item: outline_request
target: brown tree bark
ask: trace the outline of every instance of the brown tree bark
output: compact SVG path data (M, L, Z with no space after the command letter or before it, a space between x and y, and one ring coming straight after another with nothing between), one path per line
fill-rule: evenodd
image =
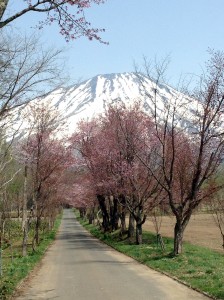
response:
M118 228L118 199L114 197L113 198L113 206L111 208L111 221L112 231L115 230L119 229Z
M121 223L120 236L121 236L127 231L126 222L126 215L125 208L122 208L122 210L120 216Z
M94 220L94 208L90 208L89 215L88 213L89 224L93 224Z
M146 218L146 216L147 215L143 214L143 211L142 206L139 206L138 209L137 215L134 215L136 223L136 244L138 245L142 244L143 239L142 234L142 226L145 222Z
M189 222L191 215L191 213L190 213L184 218L177 218L177 215L176 218L176 223L174 229L174 247L173 254L176 255L181 254L183 250L183 237L185 229Z
M142 244L142 224L140 223L138 224L137 222L136 227L136 244L138 245Z
M174 255L177 255L182 253L183 247L182 249L183 241L183 235L184 231L180 223L176 222L174 230Z
M135 233L135 220L132 214L130 212L129 219L128 233L128 237L130 238L133 238Z
M99 204L102 214L103 220L102 225L104 232L109 231L110 227L110 221L109 216L106 205L106 200L104 196L98 194L97 197Z

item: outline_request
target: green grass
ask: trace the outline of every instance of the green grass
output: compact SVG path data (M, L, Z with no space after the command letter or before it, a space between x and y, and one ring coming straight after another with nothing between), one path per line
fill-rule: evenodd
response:
M26 257L21 257L21 248L19 245L17 250L14 249L14 258L12 262L9 258L7 260L7 253L9 257L8 249L3 250L4 255L3 256L3 275L0 279L0 299L7 299L14 291L16 287L29 273L40 260L50 244L51 244L55 237L60 224L62 215L60 215L56 220L55 225L53 230L48 233L45 233L41 238L41 242L34 253L30 248ZM20 243L21 245L21 240Z
M147 232L143 233L143 245L136 245L128 239L120 239L119 234L119 230L110 234L105 234L93 225L89 225L87 221L84 221L78 218L81 224L93 235L112 247L121 252L154 269L169 275L170 276L176 278L197 290L204 292L217 299L224 299L224 254L202 247L193 245L189 243L184 243L184 253L175 257L171 254L173 249L173 239L169 238L163 238L165 246L165 250L164 252L157 247L156 238L154 234Z

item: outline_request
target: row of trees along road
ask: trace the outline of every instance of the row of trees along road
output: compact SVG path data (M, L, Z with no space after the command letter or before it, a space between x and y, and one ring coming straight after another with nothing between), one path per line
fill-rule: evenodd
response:
M59 113L43 102L38 103L37 98L41 98L63 83L62 72L60 61L61 50L48 49L44 51L36 36L30 38L15 35L11 36L8 31L1 29L0 34L0 244L1 248L11 244L16 237L11 235L12 229L16 221L22 219L21 229L17 234L18 239L23 234L23 255L27 255L27 244L30 243L29 230L34 227L33 250L39 242L39 230L51 229L61 204L63 189L63 172L71 162L69 151L64 140L56 138L62 126L59 122ZM28 104L35 100L32 105ZM19 135L22 131L24 136Z
M162 113L159 104L158 86L162 68L157 68L159 76L153 87L154 97L150 96L150 100L153 104L153 111L150 117L142 111L140 104L136 103L129 108L124 105L110 106L103 115L88 122L81 122L78 129L71 139L71 145L79 154L81 179L75 183L79 187L77 207L94 207L94 201L88 202L87 194L91 194L90 189L97 200L102 216L102 228L106 231L117 229L119 217L121 221L121 231L125 229L125 217L127 210L136 222L136 244L142 244L142 227L148 214L157 206L161 205L171 211L176 219L174 231L174 254L182 253L182 244L184 231L193 213L200 203L209 199L223 187L223 183L216 180L216 175L222 163L224 146L224 121L223 117L224 101L224 54L220 52L213 52L207 64L207 74L200 78L200 83L188 99L179 94L165 103ZM195 109L191 123L185 122L189 107ZM129 222L129 234L133 233L133 226ZM198 101L196 107L194 98Z
M34 34L30 37L17 35L12 32L14 21L30 13L46 16L45 20L36 24L39 29L52 22L59 26L59 32L68 41L84 36L91 40L94 39L104 43L99 35L104 29L92 28L90 23L85 18L84 11L94 4L102 4L104 0L53 1L55 0L20 1L17 11L12 12L10 0L0 0L0 248L11 243L10 226L7 222L12 222L12 212L18 211L17 217L20 218L22 210L23 255L27 255L27 243L30 226L35 220L35 233L33 241L33 249L39 242L39 233L41 222L47 219L51 228L61 203L65 185L63 179L64 172L72 162L71 154L66 142L66 137L60 138L58 134L62 130L58 114L50 105L41 103L37 104L37 99L40 99L65 82L61 76L64 72L61 67L60 58L61 50L49 49L45 51ZM18 135L22 127L24 135L18 141ZM35 104L25 107L35 98ZM23 118L27 120L23 125ZM8 233L5 229L7 223Z

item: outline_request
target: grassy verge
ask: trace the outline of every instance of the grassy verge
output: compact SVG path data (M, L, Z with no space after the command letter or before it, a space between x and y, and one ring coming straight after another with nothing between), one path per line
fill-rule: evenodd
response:
M0 299L7 299L13 292L21 280L25 278L34 267L40 260L48 247L52 242L55 238L58 229L60 224L62 215L60 215L56 220L55 225L53 230L49 232L44 234L41 238L41 242L34 253L30 248L26 257L21 257L21 249L18 249L14 254L13 262L5 259L4 260L3 276L0 279ZM6 259L6 252L5 257Z
M184 254L175 257L171 254L173 245L173 239L169 238L163 238L165 246L165 251L163 251L157 246L156 237L155 235L149 232L144 232L143 237L143 245L136 245L126 238L120 239L118 231L110 234L103 234L98 228L93 225L89 225L87 221L84 221L78 218L79 222L93 235L112 247L121 252L154 269L164 273L185 283L195 289L208 294L216 299L224 299L224 255L209 249L203 247L192 245L189 243L184 243Z

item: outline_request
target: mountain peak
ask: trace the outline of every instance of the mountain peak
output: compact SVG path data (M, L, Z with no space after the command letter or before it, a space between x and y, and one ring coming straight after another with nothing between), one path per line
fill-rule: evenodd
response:
M157 98L158 110L164 111L166 100L179 97L180 93L169 87L170 86L162 85L156 86L155 81L135 72L125 72L123 73L100 74L82 82L72 87L65 89L59 89L50 94L44 99L50 102L59 109L69 124L69 133L73 131L77 124L82 119L90 119L100 113L103 113L107 104L119 102L130 104L136 100L141 100L144 109L148 114L153 108L153 104L152 100L155 94L155 88L157 92Z

